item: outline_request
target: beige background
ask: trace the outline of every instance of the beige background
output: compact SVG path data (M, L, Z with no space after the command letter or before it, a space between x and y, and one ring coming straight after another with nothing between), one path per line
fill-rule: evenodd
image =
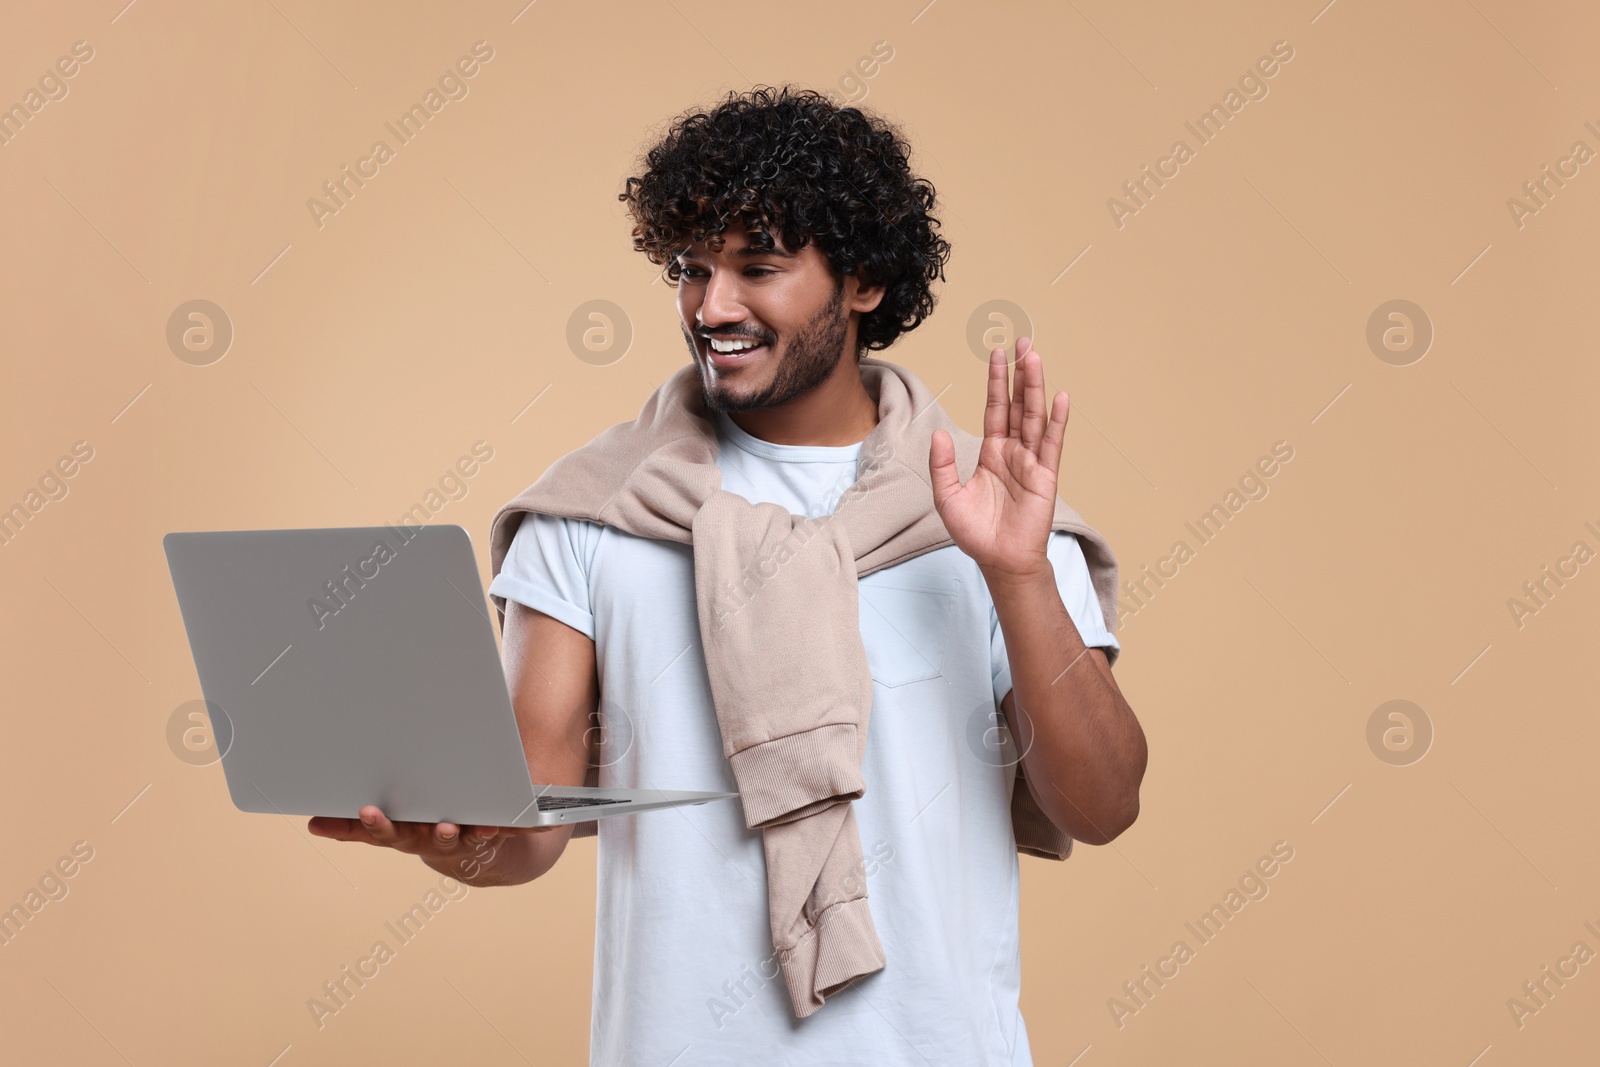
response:
M1023 859L1024 1009L1039 1064L1592 1064L1600 1034L1600 963L1589 963L1519 1028L1506 1002L1600 927L1594 696L1600 564L1589 563L1519 628L1506 602L1582 541L1600 550L1593 325L1600 163L1589 163L1519 228L1506 201L1600 126L1592 9L1483 0L1417 3L981 4L958 0L772 6L705 1L456 5L107 2L9 6L0 38L0 105L19 101L78 40L94 55L0 152L5 221L0 507L18 503L78 440L95 454L0 552L5 698L0 905L18 903L77 841L94 857L0 954L0 1042L6 1062L108 1064L579 1063L587 1055L595 844L583 840L545 880L454 901L320 1031L305 1004L436 882L414 859L307 837L303 821L236 812L218 766L188 766L167 745L168 718L200 692L159 542L166 531L365 524L396 520L481 438L495 456L436 517L473 533L485 579L491 514L565 450L623 419L685 358L670 292L631 248L616 191L652 132L680 110L757 82L793 81L857 98L902 122L939 197L954 255L936 316L886 354L919 373L961 423L978 429L984 372L965 341L969 316L996 298L1026 311L1052 383L1074 397L1061 491L1112 543L1127 575L1152 565L1279 440L1295 457L1123 627L1119 679L1151 742L1141 819L1111 847L1083 848L1065 865ZM494 58L320 230L305 204L480 39ZM1107 1002L1156 960L1278 840L1295 850L1269 887L1119 1028ZM165 341L169 316L195 298L217 303L235 330L226 356L203 367L179 360ZM1436 333L1421 361L1391 366L1368 348L1367 319L1394 298L1420 305ZM568 316L595 298L623 308L634 336L622 359L595 366L567 347ZM1397 767L1368 747L1368 718L1395 698L1417 704L1435 734L1424 759ZM1280 40L1295 54L1210 145L1184 130ZM1119 229L1106 202L1181 137L1196 157ZM879 40L894 51L869 79L841 82Z

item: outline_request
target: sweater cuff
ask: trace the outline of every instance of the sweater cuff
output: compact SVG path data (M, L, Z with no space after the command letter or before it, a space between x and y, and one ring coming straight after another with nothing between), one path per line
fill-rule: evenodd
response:
M816 926L807 931L793 948L780 954L780 966L796 1017L805 1018L821 1008L825 1000L858 978L882 970L886 965L886 958L872 919L867 898L860 897L833 905L818 915Z
M1017 848L1020 853L1048 859L1065 860L1071 856L1074 839L1051 822L1033 795L1020 760L1016 769L1010 808L1012 827Z
M747 826L752 829L795 821L844 801L860 798L864 792L857 727L850 723L835 723L753 745L728 757L741 797Z

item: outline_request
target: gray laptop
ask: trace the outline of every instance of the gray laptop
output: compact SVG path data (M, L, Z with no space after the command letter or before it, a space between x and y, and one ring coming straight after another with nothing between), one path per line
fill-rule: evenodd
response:
M361 806L375 803L391 820L522 827L578 822L736 796L732 793L548 786L531 781L470 539L459 525L168 533L163 545L234 805L243 811L311 816L356 817Z

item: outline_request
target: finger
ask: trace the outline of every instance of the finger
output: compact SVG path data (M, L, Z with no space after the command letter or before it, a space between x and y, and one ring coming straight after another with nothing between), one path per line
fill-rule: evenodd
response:
M1057 391L1053 399L1049 421L1045 428L1039 452L1039 461L1050 473L1053 478L1057 477L1063 449L1064 434L1070 411L1070 397L1065 391Z
M1020 440L1023 414L1023 398L1024 380L1022 360L1020 353L1022 343L1020 339L1017 344L1018 354L1013 366L1013 378L1008 417L1008 437Z
M400 843L400 836L395 824L386 817L376 805L365 805L359 811L360 823L376 844L392 847Z
M1037 453L1047 420L1044 393L1044 380L1041 355L1031 349L1031 344L1018 363L1018 378L1024 380L1024 407L1021 437L1023 445L1031 452ZM1019 350L1025 346L1026 340L1019 343Z
M460 845L462 837L462 829L459 825L448 822L441 822L434 825L431 832L432 843L436 851L446 853L455 851Z
M930 444L929 469L934 499L937 503L947 498L949 494L958 490L960 483L956 464L953 440L948 432L941 428L934 431Z
M342 841L359 841L371 843L370 835L365 830L358 819L348 818L319 816L310 818L307 829L312 835Z
M1007 369L1003 347L998 347L990 351L986 401L983 424L984 438L1008 436L1009 402L1007 398Z

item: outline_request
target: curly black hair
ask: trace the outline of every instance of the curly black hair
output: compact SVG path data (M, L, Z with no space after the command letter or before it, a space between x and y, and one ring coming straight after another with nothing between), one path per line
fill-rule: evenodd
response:
M634 221L633 248L665 268L670 285L676 286L682 270L676 259L692 242L705 241L715 250L732 219L748 230L753 247L772 248L771 233L781 233L784 247L795 252L814 240L839 278L856 273L866 284L883 284L886 293L875 310L863 314L858 331L858 351L887 349L901 334L918 326L934 310L933 280L942 280L951 245L938 232L933 185L910 172L910 146L894 124L853 107L842 107L814 90L760 86L741 94L732 92L710 111L694 110L681 114L642 159L645 174L628 178L619 196Z

